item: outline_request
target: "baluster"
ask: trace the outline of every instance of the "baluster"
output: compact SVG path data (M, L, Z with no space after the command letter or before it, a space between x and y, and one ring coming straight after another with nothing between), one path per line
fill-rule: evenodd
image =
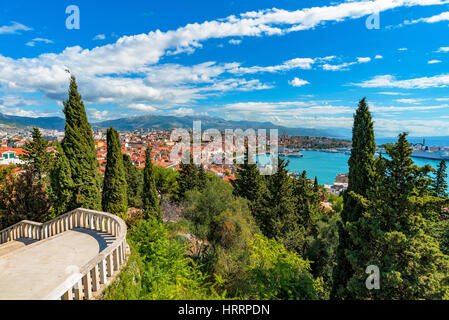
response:
M100 262L99 267L100 275L100 279L99 279L101 284L107 284L107 270L106 259L104 259Z
M113 273L113 271L112 254L109 254L106 259L107 259L107 276L108 278L112 277Z
M82 286L81 280L79 280L75 285L75 300L82 300L83 297Z
M113 252L113 263L114 271L118 271L119 269L119 259L118 248L116 248Z
M100 282L98 268L98 264L95 264L95 265L92 270L92 290L93 292L97 292L99 290L100 286Z
M73 288L70 288L65 294L64 292L63 299L64 300L73 300Z
M84 300L88 300L92 298L92 288L91 281L90 272L89 270L83 278L84 296Z

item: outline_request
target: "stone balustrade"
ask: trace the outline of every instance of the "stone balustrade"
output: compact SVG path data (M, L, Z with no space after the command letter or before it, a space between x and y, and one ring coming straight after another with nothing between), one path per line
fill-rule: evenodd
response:
M126 237L127 228L125 222L117 216L108 213L79 208L67 213L45 223L38 223L30 221L22 221L4 230L0 231L0 244L16 240L22 238L29 238L42 241L56 235L75 228L83 228L109 234L114 237L114 241L89 262L78 270L69 270L68 279L45 298L49 300L61 299L68 300L79 300L83 299L87 300L92 298L94 294L98 294L109 282L116 272L118 272L125 261L127 248Z

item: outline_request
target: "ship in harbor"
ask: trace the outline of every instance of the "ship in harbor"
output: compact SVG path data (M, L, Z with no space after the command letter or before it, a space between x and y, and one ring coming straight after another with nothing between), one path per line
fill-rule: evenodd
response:
M449 150L439 150L437 151L413 151L412 155L410 156L417 158L429 159L434 160L449 160Z
M413 144L412 146L413 150L412 157L425 159L436 160L449 160L449 148L445 147L444 148L440 147L436 147L428 146L425 145L425 141L424 139L422 143Z

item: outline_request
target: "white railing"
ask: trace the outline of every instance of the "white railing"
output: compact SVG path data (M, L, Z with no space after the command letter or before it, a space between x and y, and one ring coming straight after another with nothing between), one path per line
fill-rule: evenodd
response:
M38 223L24 220L4 230L0 231L0 244L22 238L30 238L36 240L44 240L61 233L76 228L81 228L93 230L110 234L116 239L89 262L78 270L71 270L72 272L68 279L51 293L44 298L50 300L62 299L67 300L87 300L92 298L94 293L100 293L124 263L126 258L126 232L127 230L125 222L117 216L108 213L79 208L67 213L45 223Z

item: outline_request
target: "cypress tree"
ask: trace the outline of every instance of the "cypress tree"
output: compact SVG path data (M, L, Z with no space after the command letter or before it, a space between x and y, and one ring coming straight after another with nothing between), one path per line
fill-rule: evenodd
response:
M444 198L448 198L447 188L448 188L446 180L447 176L446 170L447 166L445 160L441 160L440 164L438 165L433 183L432 187L434 192L436 196Z
M315 176L313 188L313 191L316 193L320 192L319 191L319 186L317 177Z
M102 205L103 211L115 214L122 217L126 217L126 215L128 208L127 183L123 163L123 158L121 150L121 146L119 136L117 131L111 127L111 128L107 130L107 161L104 179L102 198Z
M64 153L68 159L74 184L73 204L71 209L82 207L88 209L101 210L101 178L99 172L99 166L91 127L87 119L84 104L78 90L75 77L71 76L69 95L69 99L64 102L64 112L66 119L65 132L65 136L62 142L62 146Z
M38 128L33 128L32 133L32 140L25 145L24 150L26 155L20 157L25 161L32 173L36 180L41 181L49 172L51 168L53 160L53 157L51 153L47 152L48 142L44 140L40 131Z
M73 189L74 185L71 173L69 162L62 150L60 150L56 158L55 164L50 176L52 191L52 200L54 209L54 213L53 218L69 211L72 206L73 198Z
M140 169L134 166L129 155L123 153L123 163L125 172L125 176L127 183L127 191L128 205L131 207L142 207L142 201L141 197L143 181L143 175Z
M355 249L355 245L350 238L347 229L347 224L358 219L361 215L364 209L353 195L357 194L366 197L375 179L374 156L376 149L372 117L364 97L359 103L354 118L352 133L352 148L350 157L348 162L349 166L349 173L348 190L343 194L344 202L343 210L341 214L341 222L339 225L339 244L336 255L337 263L333 272L333 285L331 293L331 299L350 299L351 297L347 289L347 283L354 272L348 259L346 252Z
M200 191L202 191L206 185L206 184L208 180L205 169L204 168L203 164L200 164L198 167L198 173L197 171L198 179L198 187Z
M162 216L161 209L155 182L155 176L154 169L152 161L151 153L151 149L147 147L146 154L146 159L143 177L144 181L142 197L143 197L143 203L144 217L147 219L151 218L155 218L162 222Z
M181 163L179 172L178 181L178 199L180 200L184 199L184 196L187 191L197 189L199 188L198 167L194 164L192 155L190 155L190 162L187 164Z

